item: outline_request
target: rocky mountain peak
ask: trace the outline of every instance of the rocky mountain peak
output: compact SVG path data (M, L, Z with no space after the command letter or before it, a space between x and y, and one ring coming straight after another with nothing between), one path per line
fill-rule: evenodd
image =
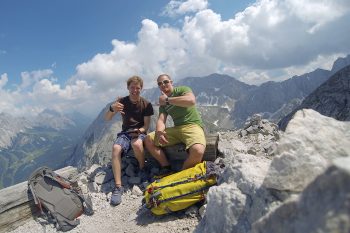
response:
M110 197L113 183L110 166L93 165L87 170L79 174L75 179L81 188L83 194L91 196L94 206L95 214L91 216L80 216L80 223L72 232L84 232L88 229L95 233L102 228L104 232L128 231L147 232L170 232L188 231L198 233L220 232L257 233L329 232L333 233L348 233L350 229L349 197L350 191L350 149L348 145L350 126L350 122L343 122L324 116L312 110L303 109L297 112L291 121L285 133L281 134L277 143L275 133L277 129L275 125L258 115L252 116L246 123L245 129L224 132L220 132L218 148L221 153L216 163L225 165L223 171L219 176L217 185L210 188L206 196L206 204L199 207L195 205L188 209L178 213L166 215L161 218L154 216L140 204L144 193L138 186L137 179L130 179L130 186L123 196L123 203L117 207L111 207L108 202ZM33 233L42 230L43 226L33 220L16 229L12 233L22 232L26 230ZM269 154L263 145L273 143L273 149ZM51 223L44 228L50 232L57 232ZM126 164L134 161L125 159ZM127 175L135 175L128 170ZM245 145L251 145L249 150Z
M7 148L11 146L13 142L13 140L19 132L20 132L32 127L30 121L24 118L20 117L15 117L9 114L5 113L0 113L0 149L3 148Z
M313 109L322 114L333 118L342 121L350 121L350 64L336 73L320 86L313 92L307 97L304 100L300 105L278 123L280 129L285 130L288 123L294 114L300 109Z
M332 74L333 74L337 72L343 68L350 64L350 54L345 57L341 57L336 60L333 65L331 70Z
M44 109L34 120L34 124L40 127L52 128L53 129L59 130L68 129L75 126L75 122L66 116L54 110L50 109Z

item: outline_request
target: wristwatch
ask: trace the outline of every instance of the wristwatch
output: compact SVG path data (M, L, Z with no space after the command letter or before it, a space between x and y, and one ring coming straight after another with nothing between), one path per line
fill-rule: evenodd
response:
M109 110L110 112L114 112L114 110L110 104Z
M165 100L166 104L166 105L170 105L169 100L169 98L167 96Z

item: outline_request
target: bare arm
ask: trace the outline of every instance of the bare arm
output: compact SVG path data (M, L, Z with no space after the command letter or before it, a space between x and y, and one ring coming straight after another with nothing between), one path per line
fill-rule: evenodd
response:
M117 112L111 112L108 108L107 112L106 112L104 117L106 121L108 121L112 119L116 113Z
M110 106L105 114L105 120L109 121L110 120L112 119L117 112L120 112L122 114L126 114L122 111L124 110L124 105L121 103L120 102L121 98L119 96L116 101L110 105ZM112 108L114 112L110 111L110 109L111 107L111 110Z
M148 130L150 125L151 116L144 116L144 123L143 127L139 128L139 131L142 133L147 133Z
M156 132L162 132L164 131L166 127L165 122L166 124L167 114L165 113L160 113L156 124Z
M169 104L182 107L190 107L194 105L195 105L195 97L193 93L192 92L188 92L181 96L173 97L168 97L168 98ZM166 105L166 100L167 96L164 94L160 96L159 101L160 105Z
M165 132L166 125L165 125L167 117L167 114L165 113L160 113L159 117L157 121L155 134L156 136L156 138L160 144L164 144L168 143L167 136Z

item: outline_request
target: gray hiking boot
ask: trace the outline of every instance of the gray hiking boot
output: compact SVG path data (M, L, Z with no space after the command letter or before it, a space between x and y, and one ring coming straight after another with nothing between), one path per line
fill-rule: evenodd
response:
M119 205L122 201L122 195L124 190L123 187L115 187L112 193L111 197L110 204L114 206Z

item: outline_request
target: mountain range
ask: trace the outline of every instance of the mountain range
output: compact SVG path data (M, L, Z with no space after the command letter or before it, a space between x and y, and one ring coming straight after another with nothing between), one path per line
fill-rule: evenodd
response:
M249 117L256 113L273 122L277 123L294 110L307 106L308 96L314 92L318 92L311 102L319 105L318 109L324 108L330 113L334 112L334 105L338 100L342 101L343 110L348 109L349 93L349 77L347 69L350 64L350 55L344 58L340 58L335 61L331 70L316 69L315 71L278 82L269 81L259 86L246 84L228 75L214 74L204 77L189 77L176 82L174 86L186 85L191 87L196 97L197 105L203 119L206 133L210 133L241 128ZM52 110L45 110L34 119L14 117L5 113L0 113L0 188L25 180L32 170L42 165L50 166L54 169L67 165L71 165L83 168L95 163L105 164L110 161L112 145L116 133L121 130L121 118L117 115L112 121L106 122L103 116L110 104L109 102L101 111L95 120L90 125L91 121L80 114L63 115ZM158 102L159 92L158 88L143 90L142 96L154 103ZM326 92L337 93L337 101L320 101ZM154 105L155 114L152 118L150 130L154 130L158 107ZM332 81L338 77L344 77L339 81ZM326 86L319 86L326 82ZM330 95L330 99L334 98Z
M285 81L279 82L268 82L258 86L246 84L226 75L214 74L204 77L191 77L181 80L175 84L175 86L184 85L190 86L196 96L196 100L198 108L202 116L206 133L212 133L224 130L230 130L242 126L251 115L258 113L273 122L277 123L284 117L297 108L308 95L317 89L320 85L345 66L349 66L350 62L350 55L345 58L338 58L330 71L326 70L318 69L312 72L299 76L295 76ZM104 164L110 161L112 145L115 138L115 134L121 130L121 122L119 116L109 122L104 121L103 116L110 106L110 102L100 113L86 132L80 141L71 157L66 164L78 166L80 168L88 167L95 163ZM142 95L153 103L157 103L159 95L159 88L145 89ZM157 112L152 118L150 130L154 130ZM334 88L331 92L338 92ZM157 105L153 109L158 110Z
M85 130L90 123L90 120L78 113L74 113L69 115L63 115L53 110L46 109L34 118L15 117L5 113L0 113L0 188L6 187L22 181L26 180L32 171L39 167L44 165L56 169L60 168L64 165L64 161L68 159L71 155L74 147Z
M331 70L317 69L311 72L299 76L295 76L282 82L269 81L258 86L246 84L234 78L227 75L218 74L214 74L204 77L189 77L174 83L175 86L186 85L191 87L196 97L197 105L206 106L214 106L224 108L228 111L232 124L229 128L233 129L242 127L247 118L258 112L264 118L276 123L289 113L301 103L303 99L310 94L325 81L342 68L350 64L350 55L344 58L339 58L335 61ZM158 101L159 93L159 88L152 88L144 91L143 96L155 103ZM227 123L224 127L217 126L219 128L227 128Z
M285 130L289 122L297 111L301 109L312 109L320 113L325 116L331 117L337 120L342 121L350 121L350 66L346 66L335 74L304 99L302 103L291 112L278 123L280 129Z

